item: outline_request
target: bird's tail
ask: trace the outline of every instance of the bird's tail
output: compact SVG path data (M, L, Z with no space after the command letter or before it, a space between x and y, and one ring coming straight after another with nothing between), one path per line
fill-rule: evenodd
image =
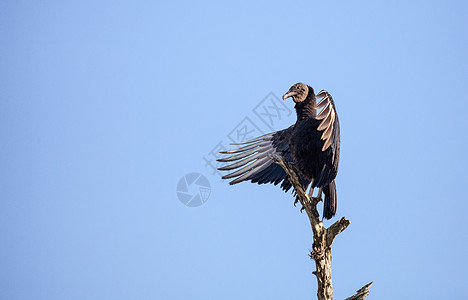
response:
M330 184L324 187L323 190L325 197L324 201L323 214L324 218L329 219L330 219L335 215L337 208L337 197L335 181L334 179Z

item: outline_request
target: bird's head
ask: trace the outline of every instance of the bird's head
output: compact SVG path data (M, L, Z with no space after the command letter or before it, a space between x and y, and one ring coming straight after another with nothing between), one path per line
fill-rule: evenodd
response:
M314 93L312 88L309 88L306 84L302 83L296 83L289 89L287 93L282 96L283 100L288 99L286 98L292 97L294 102L297 103L303 102L305 100L309 94L309 92Z

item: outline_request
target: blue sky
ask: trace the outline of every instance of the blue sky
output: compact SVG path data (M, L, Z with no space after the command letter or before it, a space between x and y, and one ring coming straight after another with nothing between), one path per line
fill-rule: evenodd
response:
M290 3L238 1L233 3L86 1L4 1L0 3L0 200L0 299L310 299L316 292L315 265L306 257L311 245L311 232L306 216L293 206L293 197L274 186L245 183L232 187L215 176L203 160L219 142L228 143L228 134L247 116L262 132L268 130L253 110L268 95L280 96L295 82L305 82L318 91L324 88L333 95L341 122L342 150L338 180L338 217L346 216L352 224L333 244L333 275L335 299L344 299L366 283L375 280L370 299L464 299L468 296L466 201L467 136L468 24L465 1L318 2L294 1ZM211 194L207 202L196 208L184 206L177 198L176 187L181 177L194 172L203 174L211 184ZM272 126L278 131L295 122L295 114L285 115ZM292 111L293 102L285 102Z

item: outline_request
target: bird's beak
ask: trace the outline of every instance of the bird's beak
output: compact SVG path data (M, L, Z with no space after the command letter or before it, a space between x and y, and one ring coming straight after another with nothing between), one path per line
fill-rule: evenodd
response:
M286 93L285 95L283 95L282 99L284 100L290 97L297 95L297 92L290 92Z

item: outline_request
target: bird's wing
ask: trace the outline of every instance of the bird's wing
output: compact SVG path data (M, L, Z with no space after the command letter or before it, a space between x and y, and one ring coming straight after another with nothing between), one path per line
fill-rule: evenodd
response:
M232 145L243 145L242 147L234 150L226 151L220 153L227 154L233 154L229 157L217 160L217 161L232 163L228 165L220 168L219 170L232 172L222 177L224 179L230 179L234 178L230 183L231 185L239 183L243 181L249 181L260 184L265 183L273 183L276 185L282 181L281 187L286 191L290 189L291 185L285 172L282 167L274 163L270 155L280 155L286 158L289 162L293 162L289 149L289 140L293 130L293 126L286 129L264 135L242 143L237 143ZM306 186L310 183L304 179L302 183Z
M332 151L336 151L336 146L339 145L339 122L337 113L336 113L334 101L329 93L323 90L317 94L316 98L323 98L320 102L316 104L316 109L321 111L316 116L317 120L321 121L317 129L322 132L321 138L324 142L322 149L322 151L326 151L332 145Z
M340 150L340 126L338 116L335 109L335 105L331 95L327 92L322 90L322 91L318 93L316 97L323 99L316 105L316 109L320 111L316 117L316 119L320 122L317 129L321 132L321 140L324 140L322 150L329 155L331 159L331 164L325 164L316 179L314 178L313 186L322 187L328 185L335 177L338 169Z

